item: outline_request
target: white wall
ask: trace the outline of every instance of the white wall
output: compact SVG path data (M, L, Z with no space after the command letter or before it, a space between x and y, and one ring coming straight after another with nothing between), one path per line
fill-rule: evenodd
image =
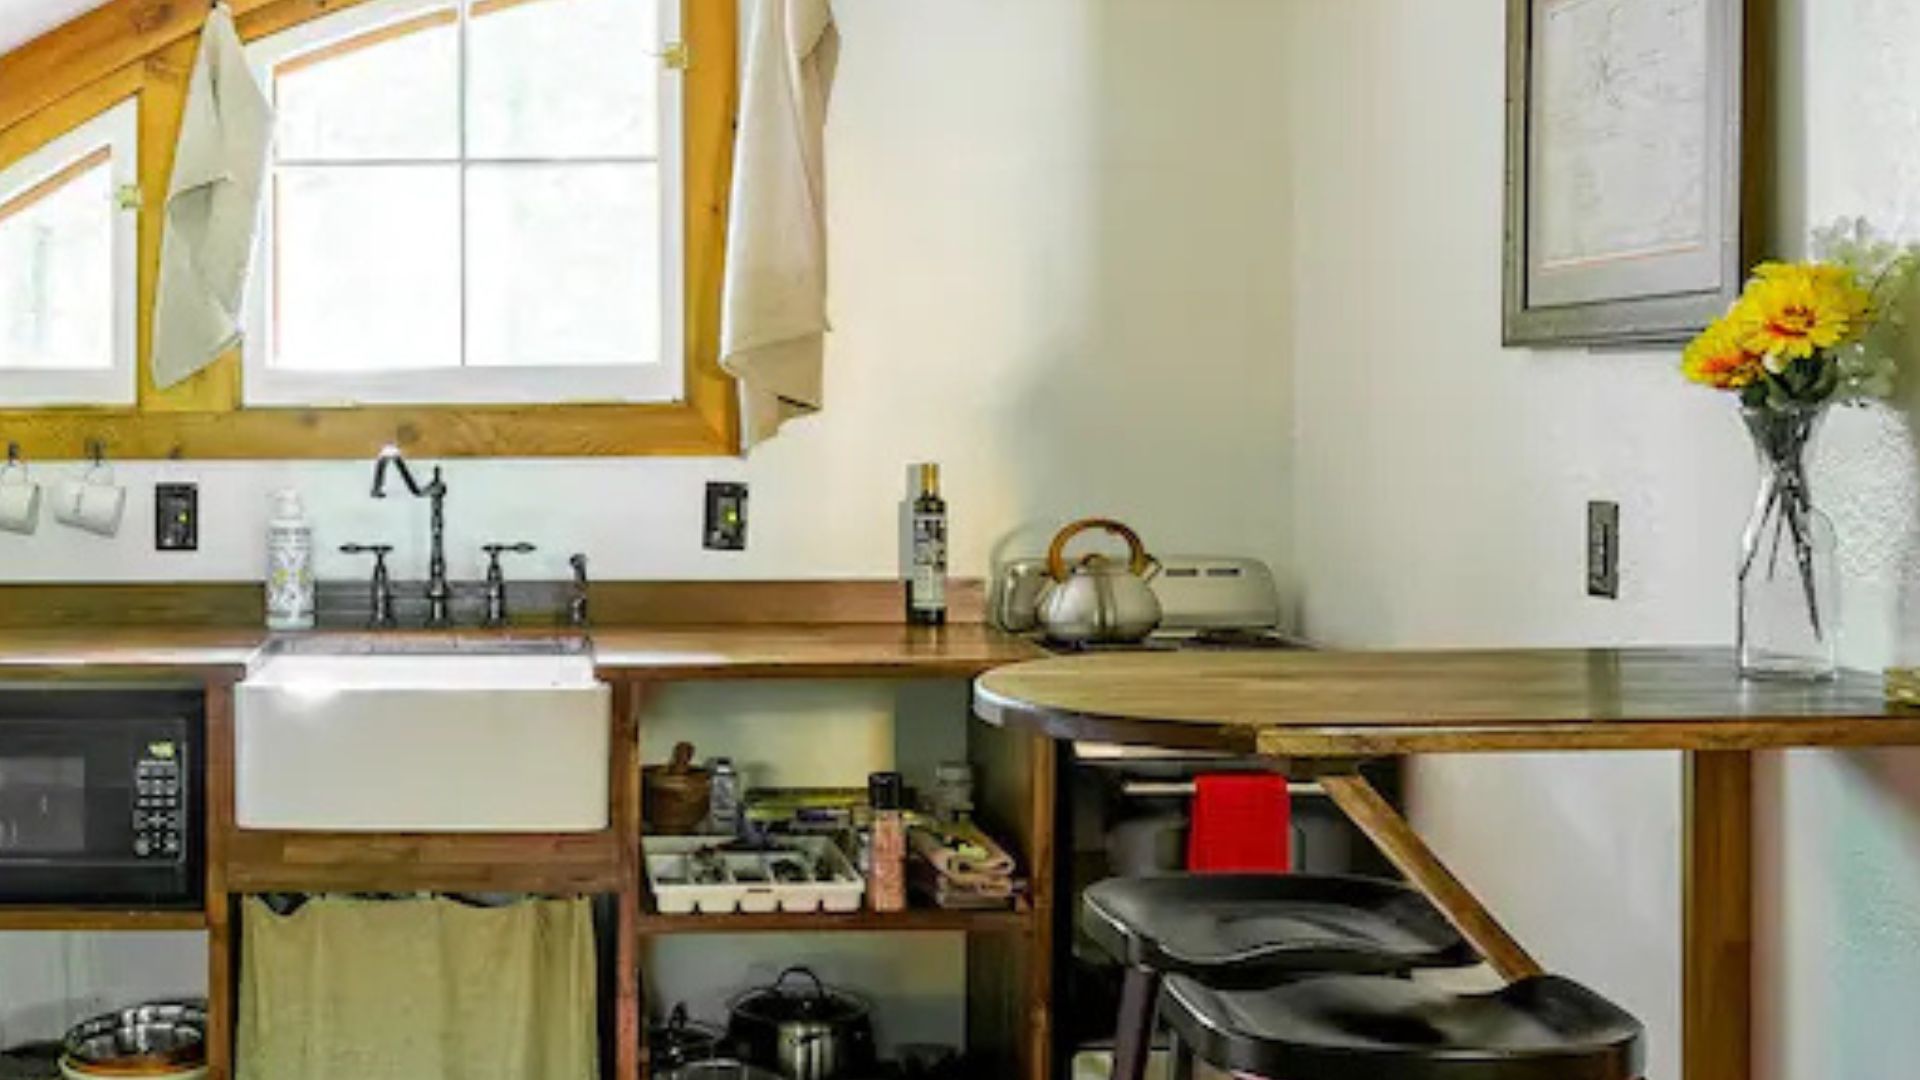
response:
M1276 111L1286 80L1273 58L1285 12L1264 0L838 0L846 44L829 136L835 286L826 414L798 424L746 461L456 462L449 467L451 557L456 575L477 576L479 543L528 538L544 549L517 574L563 577L567 552L589 551L601 578L882 576L896 571L896 508L910 460L941 460L954 516L956 574L983 575L996 545L1027 554L1063 519L1097 510L1131 520L1158 550L1247 552L1283 561L1287 502L1286 166ZM136 486L124 535L110 542L48 526L31 540L0 535L0 581L243 580L259 576L265 499L274 487L293 483L308 495L324 544L392 538L403 546L399 572L418 578L425 564L425 507L367 499L368 462L322 464L122 465L118 475ZM68 962L75 938L0 938L0 1037L16 1037L63 1020L36 1002L136 992L116 982L123 963ZM151 552L151 484L158 479L198 479L206 521L198 555ZM701 484L711 477L752 483L751 550L738 556L699 550ZM359 561L325 556L324 576L361 575ZM43 466L43 479L75 467Z
M1920 998L1912 973L1920 962L1920 756L1909 750L1850 754L1796 753L1774 761L1763 775L1761 803L1765 834L1762 974L1769 986L1760 1045L1769 1080L1821 1075L1893 1080L1911 1075L1920 1037L1911 1020ZM1783 83L1797 104L1786 119L1782 167L1796 189L1781 213L1787 228L1861 212L1906 238L1920 237L1920 6L1898 0L1781 0L1782 24L1790 40L1783 56ZM1897 408L1847 416L1829 432L1817 481L1843 534L1849 661L1862 666L1920 663L1920 465L1913 433L1920 400L1920 367L1912 354Z
M104 1011L134 1002L205 995L207 961L204 933L70 934L0 933L0 1050L33 1040L56 1038L73 1024Z
M9 0L6 4L0 6L0 55L94 8L101 6L107 0Z
M1307 631L1335 643L1370 646L1730 642L1733 552L1755 476L1730 403L1681 383L1673 354L1536 353L1499 347L1504 7L1502 0L1293 0L1289 50L1295 215L1295 536ZM1652 1027L1652 1076L1678 1076L1678 758L1649 755L1430 759L1416 767L1415 817L1439 849L1548 962L1615 995ZM1763 767L1763 1061L1770 1077L1895 1080L1920 1051L1913 972L1920 963L1920 773L1911 754L1802 754ZM1920 11L1899 0L1801 0L1786 5L1781 226L1792 235L1842 212L1868 214L1887 227L1920 228ZM1900 415L1886 411L1838 417L1820 452L1818 482L1844 533L1850 661L1871 667L1903 652L1920 549L1913 449ZM1623 594L1617 603L1584 597L1583 502L1596 497L1622 503Z

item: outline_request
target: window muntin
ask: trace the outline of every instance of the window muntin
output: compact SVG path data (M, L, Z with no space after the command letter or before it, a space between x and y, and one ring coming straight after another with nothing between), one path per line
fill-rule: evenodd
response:
M0 171L0 408L72 405L129 405L135 401L137 209L120 206L120 191L138 183L138 101L130 98Z
M524 403L674 400L683 390L680 79L656 60L663 40L678 32L677 2L656 0L378 0L258 43L251 51L282 110L262 253L251 296L244 398L249 405Z

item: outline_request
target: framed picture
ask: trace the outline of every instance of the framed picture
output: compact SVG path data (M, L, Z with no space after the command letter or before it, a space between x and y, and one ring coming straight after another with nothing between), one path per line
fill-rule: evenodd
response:
M1766 167L1743 167L1759 160L1766 77L1745 77L1764 57L1762 0L1748 13L1742 0L1509 0L1504 341L1510 345L1624 346L1685 341L1719 315L1738 294L1757 244Z

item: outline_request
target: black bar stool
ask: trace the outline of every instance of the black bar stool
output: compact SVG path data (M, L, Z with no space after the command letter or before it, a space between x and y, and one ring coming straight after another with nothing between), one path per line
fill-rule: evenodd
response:
M1368 878L1303 875L1187 874L1103 880L1083 894L1082 924L1091 939L1125 967L1112 1074L1113 1080L1142 1080L1149 1058L1162 979L1182 975L1205 985L1229 989L1267 988L1293 979L1322 974L1401 975L1417 969L1466 966L1478 962L1471 948L1422 894L1400 883ZM1188 1059L1176 1045L1176 1076L1185 1077Z
M1644 1067L1644 1030L1637 1020L1597 994L1569 980L1549 975L1527 979L1486 995L1461 995L1403 979L1362 976L1325 976L1256 991L1219 990L1182 976L1167 980L1161 1010L1179 1038L1210 1066L1281 1080L1638 1080Z

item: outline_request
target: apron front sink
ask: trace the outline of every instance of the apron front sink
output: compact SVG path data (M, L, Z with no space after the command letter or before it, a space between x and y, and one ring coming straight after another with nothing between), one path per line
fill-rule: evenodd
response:
M596 832L609 825L611 688L595 680L591 655L584 650L460 650L456 652L313 647L310 643L294 647L272 646L236 690L236 808L239 827L264 830L416 832Z

